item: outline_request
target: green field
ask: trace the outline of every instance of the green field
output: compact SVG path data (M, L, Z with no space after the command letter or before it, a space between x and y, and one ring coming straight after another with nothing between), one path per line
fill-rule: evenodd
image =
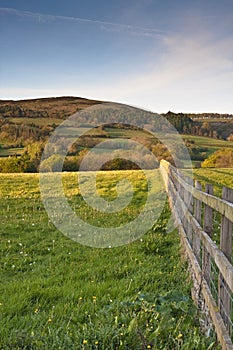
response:
M58 125L62 123L63 121L62 119L54 118L35 118L23 117L20 117L16 118L6 118L11 122L17 124L23 124L30 125L32 124L40 126L44 126L53 125L53 124Z
M222 140L212 138L208 137L199 136L187 135L182 135L182 137L185 141L186 140L194 141L197 146L200 146L208 148L207 155L208 156L214 152L222 148L233 148L233 142Z
M160 218L148 233L136 241L121 247L101 249L84 246L70 240L59 232L48 218L41 201L38 183L39 174L0 174L1 242L0 329L0 349L78 349L168 349L218 349L214 337L206 338L200 331L198 319L199 315L191 300L186 263L180 259L179 237L176 229L171 233L166 233L166 226L170 213L167 203ZM101 172L97 178L97 188L100 195L110 201L117 197L116 183L125 177L132 182L134 193L131 203L125 210L117 214L107 214L107 223L115 226L135 217L143 207L147 193L145 177L141 171L121 171L117 172ZM83 219L97 225L106 224L106 218L84 204L76 183L76 173L64 174L64 190L71 205ZM148 175L158 177L157 171ZM155 191L164 190L160 188L155 186Z
M22 147L18 148L13 148L1 149L0 147L0 157L6 157L14 155L21 155L23 152L24 148Z
M199 180L202 184L204 190L205 184L213 184L214 186L214 194L221 197L222 191L222 186L227 186L225 187L233 188L233 168L202 168L198 169L193 169L194 180L195 179ZM186 171L187 174L189 174L189 171Z

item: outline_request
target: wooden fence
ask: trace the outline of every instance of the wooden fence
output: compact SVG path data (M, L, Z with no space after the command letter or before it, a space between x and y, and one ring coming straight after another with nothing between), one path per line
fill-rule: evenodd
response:
M232 330L233 310L232 306L233 286L232 243L233 201L233 189L223 188L222 198L215 197L213 194L213 185L207 184L204 191L202 191L202 185L197 180L194 184L192 179L184 175L183 173L166 161L162 160L160 164L160 169L163 176L171 207L180 234L182 247L183 246L188 259L196 291L193 295L198 304L202 299L202 306L206 307L213 323L219 340L223 350L233 350L233 346L232 342L233 338Z

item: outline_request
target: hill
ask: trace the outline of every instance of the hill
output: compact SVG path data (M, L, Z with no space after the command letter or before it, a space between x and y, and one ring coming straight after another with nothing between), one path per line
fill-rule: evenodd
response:
M78 97L68 96L61 97L41 98L13 101L15 100L0 100L0 158L1 156L0 172L36 171L38 168L39 160L44 144L56 127L71 115L92 106L109 103L111 109L110 103ZM193 114L175 113L170 111L162 114L176 129L179 133L183 135L186 145L189 150L191 158L198 167L202 161L220 148L232 147L232 142L217 139L226 138L233 134L233 123L229 119L231 115L228 115L221 119L221 115L213 114L216 122L212 122L209 115L202 114L198 115L199 121ZM156 139L152 135L124 122L130 119L130 124L137 124L138 118L133 110L120 119L113 117L105 119L112 121L106 125L93 129L92 132L87 132L75 143L69 151L67 160L65 170L77 170L84 154L89 149L97 145L108 138L123 138L138 141L148 148L159 160L163 158L173 162L169 151ZM87 125L96 118L94 111L92 114L86 113L80 115L79 124L78 128L83 128L81 132L85 132ZM151 113L152 118L156 118L156 123L152 122L155 126L156 130L159 128L166 133L166 127L164 124L164 119L159 115L155 113ZM146 125L148 121L148 113L140 115L140 121L142 125ZM118 166L122 169L129 169L129 162L122 164L118 162ZM131 163L130 168L136 169ZM10 156L12 157L7 160L3 159ZM112 168L112 163L106 167Z
M24 117L29 118L45 118L60 119L64 119L78 111L96 104L103 103L102 101L93 100L77 97L68 96L66 97L61 97L43 98L23 100L0 100L0 117L5 118L20 118Z

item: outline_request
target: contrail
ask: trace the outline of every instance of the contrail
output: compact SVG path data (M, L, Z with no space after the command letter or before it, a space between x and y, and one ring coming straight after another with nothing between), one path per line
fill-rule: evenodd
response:
M160 36L168 32L156 29L137 26L119 23L97 20L88 19L77 17L64 16L58 15L45 14L19 10L11 8L0 8L0 13L6 13L16 15L16 16L32 18L37 20L40 22L59 21L76 22L80 22L90 24L95 24L100 25L102 29L107 30L118 30L127 31L133 34L141 35L146 36Z

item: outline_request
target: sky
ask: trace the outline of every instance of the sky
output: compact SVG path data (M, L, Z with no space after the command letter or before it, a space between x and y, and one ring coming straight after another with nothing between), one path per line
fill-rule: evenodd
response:
M160 113L170 110L176 112L206 112L233 113L233 0L117 0L39 0L0 0L0 99L17 99L60 96L76 96L107 101L120 102Z

